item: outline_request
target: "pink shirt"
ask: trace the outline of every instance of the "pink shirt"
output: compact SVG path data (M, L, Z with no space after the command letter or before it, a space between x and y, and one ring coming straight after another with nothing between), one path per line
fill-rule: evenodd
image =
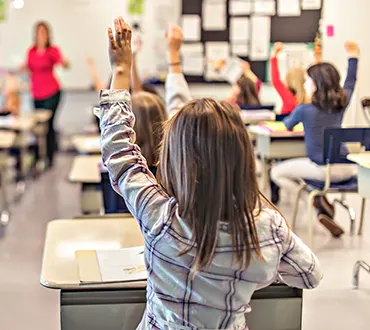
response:
M62 56L59 47L51 46L42 53L37 51L36 47L32 47L28 52L27 61L27 66L30 71L31 79L32 92L34 99L39 100L45 99L51 97L59 91L60 87L59 83L53 72L54 66L62 62Z

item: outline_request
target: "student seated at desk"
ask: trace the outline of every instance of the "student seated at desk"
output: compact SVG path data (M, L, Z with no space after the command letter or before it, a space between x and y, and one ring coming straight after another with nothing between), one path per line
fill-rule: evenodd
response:
M112 89L101 92L100 109L102 136L102 152L114 189L124 197L131 212L138 221L145 239L145 260L148 272L147 299L147 308L138 329L247 329L245 314L251 310L249 304L253 292L274 282L277 278L291 286L312 289L318 285L322 277L319 261L316 257L290 229L283 217L259 191L256 178L254 152L247 133L237 110L226 102L218 102L211 99L194 100L182 107L166 124L159 159L159 182L151 173L139 147L135 143L135 117L131 109L130 82L129 69L131 65L131 28L121 19L115 20L116 38L109 28L110 57L113 70ZM180 58L181 35L175 27L168 32L168 42L172 52L170 59Z
M305 103L308 101L305 90L304 85L306 78L306 71L302 68L293 68L288 71L285 78L285 83L281 80L280 75L278 64L278 54L282 51L284 46L282 43L279 42L274 44L274 47L272 52L270 61L271 75L272 84L280 96L283 103L281 111L281 114L289 114L295 109L297 105Z
M324 131L326 127L341 127L343 116L352 96L356 82L359 51L358 45L353 42L346 42L345 48L349 56L347 77L343 89L340 85L340 75L336 68L328 63L321 63L311 66L307 72L307 77L305 85L308 96L312 99L312 103L299 105L288 118L284 120L287 129L291 130L300 122L304 124L306 151L308 157L284 161L273 167L271 171L273 202L278 204L279 198L279 188L285 186L295 186L296 182L302 179L325 181L326 169L323 156L324 148ZM324 196L315 198L315 205L318 210L318 219L331 233L335 237L339 237L345 232L334 220L334 208ZM356 166L351 164L339 164L331 167L331 183L346 181L356 174ZM348 153L347 148L343 146L342 154Z

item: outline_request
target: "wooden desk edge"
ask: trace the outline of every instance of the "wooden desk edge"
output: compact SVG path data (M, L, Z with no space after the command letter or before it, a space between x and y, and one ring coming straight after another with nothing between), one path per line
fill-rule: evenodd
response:
M355 163L360 166L367 168L370 168L370 152L365 152L367 153L354 153L347 155L347 159Z

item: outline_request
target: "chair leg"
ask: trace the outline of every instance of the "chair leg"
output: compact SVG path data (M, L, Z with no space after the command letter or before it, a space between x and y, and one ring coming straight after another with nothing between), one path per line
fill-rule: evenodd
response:
M366 199L364 198L362 199L361 208L360 223L358 233L359 236L362 236L363 230L363 225L365 213L366 203Z
M309 194L308 201L308 227L309 225L308 234L308 245L311 249L313 246L313 206L314 198L320 194L320 192L314 190Z
M357 261L354 267L352 280L352 284L354 289L358 289L359 283L359 275L360 269L364 269L366 272L370 274L370 265L365 262L361 260L359 261Z
M350 232L351 236L354 235L355 226L356 214L355 210L351 207L349 206L347 202L344 198L344 194L340 200L336 199L335 198L334 203L338 203L339 204L345 209L346 209L349 215L351 223L350 226Z
M303 191L306 187L306 184L303 183L298 187L295 201L292 218L292 222L291 223L293 231L295 230L296 226L296 220L299 206L299 202L301 197L301 195Z

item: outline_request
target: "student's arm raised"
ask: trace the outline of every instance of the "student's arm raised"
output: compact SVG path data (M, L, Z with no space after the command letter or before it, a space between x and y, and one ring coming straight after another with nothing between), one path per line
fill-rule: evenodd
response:
M349 103L356 85L357 77L358 60L360 51L357 43L356 43L352 41L347 41L345 44L345 49L349 57L348 63L348 67L347 76L344 85L344 89L346 93L347 97L347 102Z
M131 29L121 18L115 21L116 37L109 28L110 47L109 52L113 73L111 90L105 90L101 92L100 109L100 125L102 133L101 144L103 162L108 170L113 188L123 196L130 211L139 222L144 235L149 232L153 235L159 233L162 227L164 219L169 219L166 215L170 210L170 200L148 168L145 159L142 155L140 149L135 143L136 136L134 130L135 118L131 109L131 97L129 92L130 84L130 72L132 59L131 44Z
M190 92L189 87L182 72L180 51L183 40L183 34L181 29L177 26L171 26L167 32L165 36L167 41L168 47L169 72L167 77L165 86L166 94L166 105L167 111L171 113L171 112L179 110L189 101L191 100L191 96Z

